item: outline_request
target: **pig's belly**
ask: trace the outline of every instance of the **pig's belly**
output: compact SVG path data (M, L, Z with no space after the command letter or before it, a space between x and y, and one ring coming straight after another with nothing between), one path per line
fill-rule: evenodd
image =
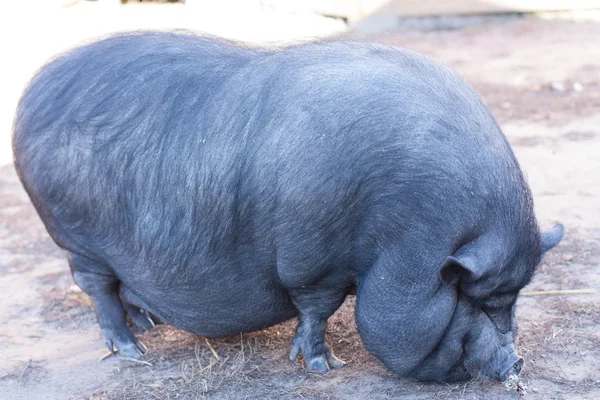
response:
M277 283L266 280L250 281L246 280L238 281L232 279L193 285L187 284L171 285L167 287L140 285L130 282L121 285L121 293L124 300L147 310L162 321L181 329L204 337L225 337L263 329L285 321L296 316L298 312L292 303L286 290Z

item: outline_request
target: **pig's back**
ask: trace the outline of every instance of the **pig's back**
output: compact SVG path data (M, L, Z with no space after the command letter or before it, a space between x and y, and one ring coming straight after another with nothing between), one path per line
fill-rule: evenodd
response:
M20 102L15 123L13 142L16 166L22 180L46 224L61 223L52 230L64 232L73 231L71 241L80 242L75 236L95 236L102 242L130 238L134 230L152 228L139 223L134 216L150 219L162 219L167 215L151 216L144 198L168 204L171 199L160 197L169 184L182 191L179 197L192 194L193 183L186 179L186 170L198 170L197 150L203 140L210 117L202 117L208 104L219 97L219 89L232 73L238 70L259 54L224 41L187 34L155 33L135 33L121 35L70 51L45 66L33 79Z

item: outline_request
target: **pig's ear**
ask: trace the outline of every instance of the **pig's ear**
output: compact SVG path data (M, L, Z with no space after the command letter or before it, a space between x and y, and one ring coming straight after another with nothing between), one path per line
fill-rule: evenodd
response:
M477 263L475 259L467 255L464 255L456 257L452 256L447 257L442 266L440 272L440 280L447 285L455 285L463 278L473 281L481 277L482 274L477 267Z
M541 238L542 254L546 252L554 247L559 243L563 236L564 232L564 227L561 223L555 226L555 227L548 231L542 232L540 233Z

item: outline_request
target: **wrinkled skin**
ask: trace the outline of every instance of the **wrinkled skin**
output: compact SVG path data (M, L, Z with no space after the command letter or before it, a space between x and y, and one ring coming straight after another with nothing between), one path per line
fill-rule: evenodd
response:
M517 329L515 315L515 305L519 291L530 279L539 259L527 260L514 259L505 261L497 260L489 250L493 248L502 249L490 242L498 239L481 237L460 248L453 257L448 257L441 268L439 281L433 279L427 291L425 285L415 286L412 279L404 274L399 276L383 262L375 267L372 272L359 287L357 295L357 320L359 329L367 347L372 351L389 367L400 374L413 376L425 380L457 381L483 375L504 381L511 370L516 373L520 372L523 362L514 352L514 342ZM542 235L538 244L540 255L555 245L563 235L563 227L558 225L555 229ZM390 292L404 289L402 304L387 304L388 310L381 310ZM389 337L391 331L395 333L397 342L393 342ZM390 315L397 315L398 319L391 320Z
M541 235L534 215L531 194L504 135L478 95L453 72L413 52L383 46L337 42L314 43L276 51L252 50L229 42L187 34L145 33L119 35L69 52L44 67L32 81L21 100L15 122L13 146L17 173L53 240L67 251L74 281L91 297L107 347L128 357L141 358L145 350L126 326L126 317L139 326L152 328L153 318L205 337L219 337L262 329L294 317L300 319L289 358L302 354L310 370L325 372L343 366L325 343L327 320L354 289L357 297L357 325L367 348L396 373L428 380L457 380L483 374L499 380L522 363L514 353L514 305L518 292L531 278L543 254L561 240L562 226Z

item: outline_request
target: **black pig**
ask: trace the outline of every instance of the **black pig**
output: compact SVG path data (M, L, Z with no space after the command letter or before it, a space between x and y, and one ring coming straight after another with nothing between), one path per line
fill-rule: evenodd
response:
M514 305L520 289L529 282L542 255L562 239L562 225L540 235L529 190L510 147L496 121L474 90L447 68L407 50L369 44L329 41L273 50L251 49L225 41L182 33L145 33L121 34L65 53L41 69L20 100L12 139L16 166L22 183L53 240L67 252L74 280L91 297L108 348L138 359L145 350L126 327L126 314L140 326L150 325L140 307L168 324L207 337L220 337L262 329L297 316L299 323L290 358L301 352L310 370L322 371L343 366L324 342L327 321L351 290L357 290L356 320L366 347L394 372L427 380L459 380L482 374L502 380L522 364L513 349L515 330Z

